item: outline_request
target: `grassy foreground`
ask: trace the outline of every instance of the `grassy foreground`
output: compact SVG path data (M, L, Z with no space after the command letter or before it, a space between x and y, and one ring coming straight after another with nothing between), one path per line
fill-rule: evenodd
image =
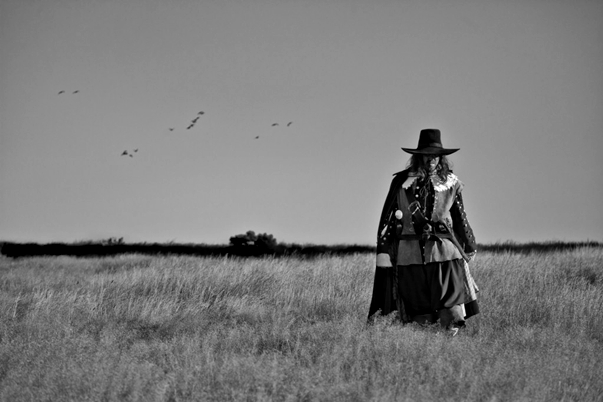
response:
M272 258L261 259L127 256L83 259L66 257L11 259L0 257L0 401L221 401L226 400L255 401L603 401L603 248L583 248L569 251L534 254L480 253L472 268L480 293L482 314L468 321L468 327L452 339L436 327L394 324L386 317L370 327L365 324L372 288L374 269L374 255L326 256L314 259Z

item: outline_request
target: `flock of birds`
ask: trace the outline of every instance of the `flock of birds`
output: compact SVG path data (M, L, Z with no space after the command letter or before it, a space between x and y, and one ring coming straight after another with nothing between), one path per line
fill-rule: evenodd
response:
M279 123L272 123L272 125L270 126L274 127L279 126ZM292 125L293 123L294 122L290 122L286 124L286 127L288 127ZM258 139L261 137L259 136L255 136L254 139Z
M203 111L199 111L195 117L191 120L189 124L186 128L188 130L192 129L198 121L202 115L206 113ZM128 156L132 158L134 157L134 153L138 153L138 148L131 151L125 150L122 152L120 156ZM67 94L66 90L60 90L57 95ZM271 127L276 127L281 125L277 122L271 124ZM175 127L170 127L167 129L171 132L175 131ZM286 127L289 127L294 123L291 121L286 124ZM70 93L73 94L77 94L81 91L75 90ZM260 137L259 135L254 137L254 139L259 139Z
M188 130L192 129L199 119L204 113L204 111L199 111L194 119L191 120L191 122L186 129ZM174 129L175 128L170 128L170 131L173 131Z
M133 153L136 153L138 152L138 149L134 149L132 152L132 153L128 153L128 151L126 150L123 151L121 155L122 156L126 156L133 157Z

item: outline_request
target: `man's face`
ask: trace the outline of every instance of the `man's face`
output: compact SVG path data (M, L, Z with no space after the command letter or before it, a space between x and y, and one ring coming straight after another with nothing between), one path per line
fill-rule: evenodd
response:
M422 157L424 166L430 171L434 171L436 168L440 160L440 157L436 155L423 155Z

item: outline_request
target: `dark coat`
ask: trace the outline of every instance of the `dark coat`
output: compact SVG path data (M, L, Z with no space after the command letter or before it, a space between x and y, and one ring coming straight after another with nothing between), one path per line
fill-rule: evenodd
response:
M380 309L384 316L395 310L399 310L402 320L405 316L404 307L398 292L398 267L455 260L461 258L464 253L476 252L476 242L465 212L461 195L463 183L451 172L445 182L434 179L435 199L433 211L428 218L432 224L443 224L451 239L428 240L423 243L424 249L420 246L409 205L413 200L418 180L407 169L395 174L387 194L379 221L377 249L377 265L369 317ZM467 267L468 286L477 289Z
M456 242L445 239L438 241L426 241L424 253L425 257L423 262L418 239L407 239L417 234L412 219L412 214L408 206L414 199L413 195L418 181L416 177L409 174L408 169L396 174L391 183L382 211L378 228L377 254L386 253L390 255L391 265L408 265L450 260L463 257L453 242L457 243L465 253L476 251L476 241L465 212L461 193L464 185L453 173L449 173L447 180L434 182L435 192L435 203L432 214L428 217L431 222L442 223L453 236ZM395 218L396 210L402 213L402 219Z

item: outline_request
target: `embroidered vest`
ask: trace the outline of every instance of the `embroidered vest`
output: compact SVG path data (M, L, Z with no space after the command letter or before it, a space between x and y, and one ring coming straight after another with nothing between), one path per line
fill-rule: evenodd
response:
M441 239L441 241L428 240L425 244L424 254L425 260L422 259L422 252L419 240L400 240L398 246L397 259L397 265L403 265L419 264L444 261L457 259L463 257L455 246L449 239ZM436 177L431 178L435 193L433 211L429 218L433 221L445 223L449 230L453 233L453 227L450 210L457 194L463 189L463 184L454 173L449 173L445 182ZM415 235L411 212L408 205L413 201L418 179L416 176L410 176L404 181L397 194L398 207L402 212L402 235Z

